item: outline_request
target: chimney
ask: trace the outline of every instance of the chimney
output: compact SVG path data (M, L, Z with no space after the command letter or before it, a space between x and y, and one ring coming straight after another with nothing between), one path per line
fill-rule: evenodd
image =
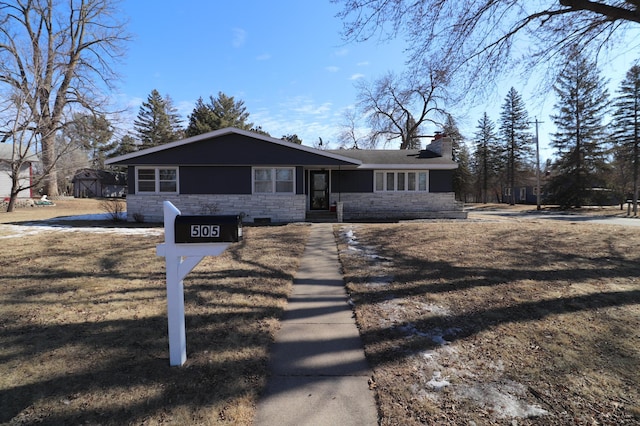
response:
M425 148L447 159L452 159L452 142L451 138L444 134L440 132L436 132L433 141Z

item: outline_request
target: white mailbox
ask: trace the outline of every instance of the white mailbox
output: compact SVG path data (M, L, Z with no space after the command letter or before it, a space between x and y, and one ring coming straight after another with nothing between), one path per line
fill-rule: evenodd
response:
M170 365L175 366L182 366L186 360L186 333L184 309L184 293L183 278L206 256L218 256L224 252L229 245L242 239L242 224L239 216L182 216L179 210L169 201L165 201L163 206L164 210L165 242L158 245L156 249L157 255L165 257L166 267L167 305Z

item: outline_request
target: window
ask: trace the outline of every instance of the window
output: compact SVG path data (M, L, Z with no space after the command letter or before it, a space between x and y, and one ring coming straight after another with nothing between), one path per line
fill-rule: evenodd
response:
M524 188L520 188L520 200L526 200L526 188L522 187Z
M293 194L295 191L294 168L253 168L253 193L280 193Z
M177 183L178 173L178 168L136 168L136 175L137 193L176 193L178 187Z
M413 191L417 191L428 192L428 171L390 171L388 172L375 172L375 192L392 191L398 192Z

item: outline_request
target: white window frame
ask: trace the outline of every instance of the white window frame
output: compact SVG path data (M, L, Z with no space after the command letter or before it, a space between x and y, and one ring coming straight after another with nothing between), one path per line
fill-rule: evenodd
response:
M521 187L520 190L520 200L526 200L526 187Z
M429 192L429 170L376 170L374 173L374 192L399 192L403 193L408 192ZM424 189L420 189L420 174L425 174L425 185ZM414 174L415 181L413 182L412 189L410 189L409 180L409 174ZM382 184L382 188L378 187L379 179L381 179ZM393 183L393 188L388 187L391 182ZM402 183L399 182L400 178L404 179ZM401 187L404 189L397 189Z
M296 192L296 172L295 167L252 167L252 194L290 195L294 195ZM256 191L256 170L271 170L271 191L266 191L260 192ZM290 181L280 181L283 182L291 182L292 186L290 191L282 192L284 191L277 191L277 174L278 170L287 170L291 172L292 180Z
M135 176L136 194L177 194L179 190L179 167L155 166L141 166L135 168ZM171 170L175 171L176 178L175 181L175 191L160 191L160 170ZM148 191L140 190L139 185L139 170L154 170L154 191Z

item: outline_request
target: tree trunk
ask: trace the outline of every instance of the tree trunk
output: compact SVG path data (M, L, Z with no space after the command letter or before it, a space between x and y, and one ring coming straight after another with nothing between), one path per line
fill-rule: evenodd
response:
M59 195L58 190L57 173L55 165L57 159L55 149L55 134L51 132L42 138L42 151L43 173L47 176L44 181L44 193L50 197Z

